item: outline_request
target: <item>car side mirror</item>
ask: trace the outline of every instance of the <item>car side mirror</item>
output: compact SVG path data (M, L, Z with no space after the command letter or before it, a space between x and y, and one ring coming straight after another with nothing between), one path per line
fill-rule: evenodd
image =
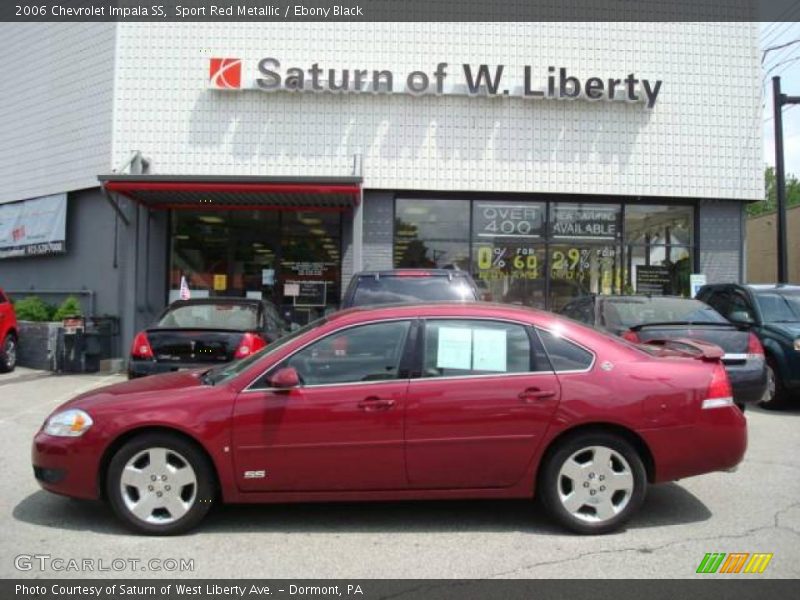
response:
M744 325L752 325L754 322L754 320L750 314L746 311L741 310L739 311L733 311L729 316L729 320L734 323Z
M273 375L269 378L269 385L274 388L285 389L289 389L297 387L300 385L300 379L296 369L289 367L285 367L280 369Z

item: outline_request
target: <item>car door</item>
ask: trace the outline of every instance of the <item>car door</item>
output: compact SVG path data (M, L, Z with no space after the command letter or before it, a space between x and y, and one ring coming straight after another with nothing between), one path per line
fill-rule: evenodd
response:
M11 324L11 312L12 308L10 303L1 290L0 293L0 344L2 343Z
M558 381L528 328L521 324L495 320L431 319L424 322L419 367L421 377L412 379L409 386L406 413L406 462L410 487L419 489L496 488L512 486L522 478L558 404L560 392Z
M304 347L274 367L257 382L238 396L234 412L234 445L236 472L239 488L245 491L352 491L397 489L406 487L403 447L403 414L408 384L405 349L412 326L411 320L394 320L354 326L330 334ZM269 386L269 377L283 367L295 368L301 380L301 386L287 390L274 389Z

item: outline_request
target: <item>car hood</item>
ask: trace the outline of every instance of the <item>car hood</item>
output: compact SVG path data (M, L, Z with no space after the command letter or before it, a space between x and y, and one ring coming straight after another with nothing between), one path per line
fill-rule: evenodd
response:
M790 338L792 339L800 337L800 322L793 322L789 323L766 323L765 328L771 331Z
M195 369L145 377L97 388L79 395L64 404L62 408L73 407L88 408L99 403L115 402L146 397L150 399L154 399L154 392L160 392L175 391L198 387L203 385L200 380L200 376L206 369ZM165 400L172 395L164 395Z

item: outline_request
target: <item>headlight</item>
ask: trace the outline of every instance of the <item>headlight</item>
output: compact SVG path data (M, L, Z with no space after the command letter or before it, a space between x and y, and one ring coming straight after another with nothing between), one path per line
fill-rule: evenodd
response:
M794 350L799 351L800 351L800 338L798 338L794 340L794 345L793 343L794 349Z
M46 422L43 429L44 433L52 436L71 437L77 437L82 435L92 426L93 421L87 412L77 409L71 409L52 415Z

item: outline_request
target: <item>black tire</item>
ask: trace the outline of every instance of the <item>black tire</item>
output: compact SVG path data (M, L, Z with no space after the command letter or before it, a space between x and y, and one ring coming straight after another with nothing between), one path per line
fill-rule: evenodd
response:
M565 439L547 453L539 476L537 496L549 514L564 527L576 533L593 535L609 533L619 528L634 515L641 505L646 494L647 482L646 471L641 458L636 449L624 439L614 434L602 432L587 432L576 434ZM618 504L621 508L616 515L605 520L593 521L598 517L590 512L595 509L587 504L582 519L574 515L562 504L561 495L565 488L572 485L571 480L560 476L561 469L571 457L583 456L582 450L591 453L588 449L594 447L606 448L623 457L627 463L632 483L632 489L629 493L621 492L622 496L617 496L618 492L599 491L601 483L593 468L590 472L595 478L584 480L580 486L590 488L600 495L609 493L612 504L615 497L620 499ZM615 458L612 462L614 471L623 465ZM627 497L626 503L621 501Z
M767 357L766 363L768 383L768 390L766 399L758 404L763 408L769 410L779 410L786 407L788 403L788 394L780 377L776 361L771 357ZM774 390L770 395L770 386Z
M13 371L16 366L17 358L17 341L16 337L13 333L9 333L4 338L0 347L0 372L5 373Z
M152 535L173 535L185 532L195 527L207 514L215 500L216 484L215 472L208 458L196 444L176 434L154 432L145 433L130 440L119 449L112 458L107 469L105 484L106 496L116 516L128 527L136 532ZM191 491L191 485L196 485L190 507L183 516L170 522L158 523L147 522L135 516L126 504L121 485L122 472L129 460L149 449L165 448L174 461L178 457L186 462L194 472L196 484L191 484L183 491Z

